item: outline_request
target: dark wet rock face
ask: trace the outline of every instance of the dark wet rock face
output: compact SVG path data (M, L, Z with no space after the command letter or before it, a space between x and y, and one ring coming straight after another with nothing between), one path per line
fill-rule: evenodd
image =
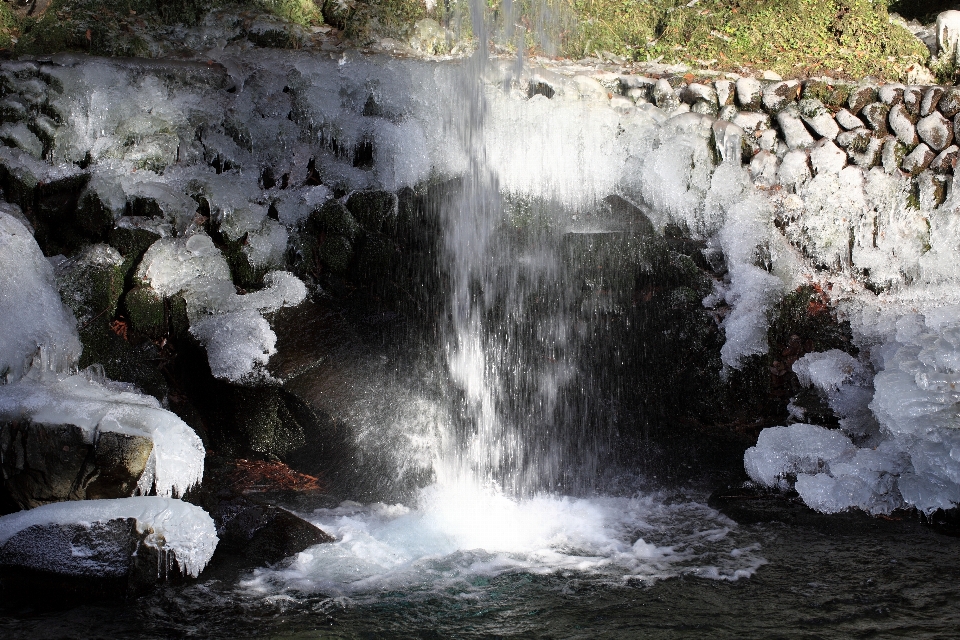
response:
M83 430L73 425L47 425L30 422L9 422L0 425L0 467L3 473L2 498L5 512L32 508L53 502L72 500L127 497L133 495L153 448L150 437L108 432L100 433L95 444L91 444Z

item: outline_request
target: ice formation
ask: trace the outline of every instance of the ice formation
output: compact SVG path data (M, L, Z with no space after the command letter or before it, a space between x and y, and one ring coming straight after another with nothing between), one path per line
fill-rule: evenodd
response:
M201 231L192 235L157 240L147 251L136 273L137 279L165 296L181 293L186 301L191 333L205 345L212 373L218 377L239 381L261 373L270 356L275 352L276 335L260 313L298 304L304 300L307 292L304 283L288 272L274 271L266 273L264 289L242 295L237 293L226 261L209 236Z
M138 483L138 492L149 493L153 490L160 496L178 496L199 483L203 474L205 451L197 434L174 414L162 408L156 399L131 389L129 385L99 381L86 372L54 381L48 380L41 382L28 379L0 386L0 420L9 421L29 420L36 423L51 425L70 424L81 427L90 442L95 442L100 432L114 432L150 437L154 445L147 467Z
M75 366L80 356L81 348L75 319L62 302L55 284L53 267L44 256L29 230L19 220L9 213L0 210L0 272L4 273L0 281L0 316L3 320L3 329L0 333L0 376L4 382L13 382L20 379L33 367L49 367L56 371L66 371Z
M218 542L215 526L211 517L201 508L180 500L155 497L136 497L108 500L89 500L55 503L0 517L0 548L20 532L32 526L81 525L88 526L117 519L134 518L138 533L146 534L143 543L159 552L161 563L175 560L182 574L197 577L212 557ZM47 570L67 574L93 575L110 574L110 567L89 566L87 549L72 546L66 549L48 548L37 554L44 557Z

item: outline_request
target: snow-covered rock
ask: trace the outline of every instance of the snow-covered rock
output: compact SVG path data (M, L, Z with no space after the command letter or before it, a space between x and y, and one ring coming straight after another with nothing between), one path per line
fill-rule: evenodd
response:
M155 497L134 497L114 500L92 500L57 503L0 517L0 570L18 569L79 578L124 580L132 587L165 577L174 565L182 575L197 577L213 556L218 540L213 519L199 507L174 499Z
M953 139L953 126L951 122L940 114L935 112L934 114L921 118L916 125L916 130L920 138L933 150L937 152L941 151L952 143Z
M162 408L155 398L140 393L126 385L99 380L87 372L54 381L36 381L28 379L0 386L0 422L4 423L4 454L43 454L51 459L6 457L3 463L8 480L17 486L25 506L71 498L69 487L57 492L58 485L52 478L68 474L69 464L59 469L55 451L43 448L44 434L67 430L71 439L60 441L46 436L47 442L60 442L62 455L68 446L80 453L87 449L103 458L102 468L119 468L130 476L139 470L139 474L126 485L130 496L136 491L145 494L153 491L162 496L180 496L202 479L205 451L197 434L174 414ZM76 479L82 484L74 489L85 491L96 478L88 476L90 471L97 469L96 461L77 459ZM122 451L103 450L111 442ZM93 466L85 478L81 472L91 462ZM14 433L19 433L22 441L14 441ZM25 474L24 483L17 479L18 474Z

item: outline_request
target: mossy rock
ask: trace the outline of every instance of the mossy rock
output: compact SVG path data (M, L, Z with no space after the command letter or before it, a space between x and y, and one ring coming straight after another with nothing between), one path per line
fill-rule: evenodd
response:
M338 274L342 274L347 271L352 261L354 253L353 247L350 241L347 237L340 235L328 235L319 246L318 253L318 257L323 264L332 272Z
M398 245L389 238L380 234L366 234L358 252L358 261L357 270L359 278L371 282L377 282L387 279L392 279L399 275L401 263L401 253Z
M94 318L112 319L116 314L120 298L123 292L126 273L122 256L112 247L100 244L89 247L73 258L66 261L57 268L57 282L64 302L74 313L80 323L85 323Z
M818 100L825 105L833 108L838 109L846 105L852 90L851 86L845 83L839 82L830 82L822 80L807 80L804 85L801 97L804 99L813 99Z
M112 229L109 234L108 239L109 244L120 252L124 256L123 270L125 274L130 274L138 264L149 247L162 237L157 231L148 228L133 226L121 226Z
M376 190L356 191L347 198L346 207L363 228L369 231L375 232L396 233L398 210L398 196L392 192Z
M124 298L124 307L132 328L138 333L153 337L159 337L165 334L167 329L165 304L162 296L149 286L140 284L134 287L127 292Z
M351 241L357 238L360 228L355 218L343 203L336 200L329 200L309 216L307 228L316 235L325 234L332 234L342 236Z
M82 369L95 364L101 366L107 378L117 381L132 383L145 392L163 401L168 392L168 384L159 366L165 359L159 348L149 340L137 340L133 334L122 335L122 325L114 325L117 329L112 329L107 318L100 318L81 329L80 334L83 351L79 364Z

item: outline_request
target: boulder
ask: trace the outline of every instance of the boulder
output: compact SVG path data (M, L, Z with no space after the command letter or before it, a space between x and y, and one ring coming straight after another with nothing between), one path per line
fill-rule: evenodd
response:
M577 75L572 78L572 82L582 99L593 100L606 100L608 97L608 91L597 79L584 75Z
M956 166L958 155L960 152L960 147L954 144L946 148L937 155L930 164L929 169L937 173L953 173Z
M854 164L865 169L868 169L880 163L883 143L880 138L871 137L867 142L866 146L862 148L857 147L853 145L847 148L847 155Z
M862 128L849 131L845 131L837 136L836 141L837 145L844 149L856 151L861 151L866 148L872 136L870 131L866 128Z
M845 109L840 109L835 115L836 122L845 130L850 130L863 127L865 123L859 118L855 116Z
M919 116L923 97L923 91L921 87L917 86L910 86L905 89L903 97L903 105L909 115L913 117Z
M77 596L86 599L102 596L122 597L141 591L160 580L198 575L210 560L218 543L213 520L200 508L179 500L156 497L137 497L114 500L91 500L57 503L0 517L0 578L7 596L41 594L45 597Z
M734 82L729 80L716 80L713 84L716 94L718 102L721 108L725 106L733 106L734 104L736 92L736 86Z
M764 107L770 112L775 114L787 107L787 105L796 100L800 93L801 89L800 81L795 80L777 82L767 85L763 90L762 99Z
M869 127L878 137L882 137L886 136L888 131L887 122L890 107L882 102L875 102L864 106L861 112L861 116L866 122Z
M792 150L794 149L807 148L813 145L814 140L808 131L803 122L796 106L792 105L783 108L777 113L776 118L782 132L788 148Z
M700 101L705 101L713 105L714 107L719 108L718 94L714 88L708 85L697 83L692 83L680 92L680 96L683 101L693 105Z
M884 139L881 158L883 169L888 173L893 174L899 172L901 164L909 149L904 143L894 136L889 136Z
M903 104L896 104L891 109L888 116L889 125L892 131L900 141L909 146L916 145L919 141L914 124L915 120L910 116Z
M759 80L751 77L744 77L736 80L736 92L737 102L742 109L748 111L757 111L761 108L762 104L763 87Z
M680 105L680 99L669 82L665 79L661 78L655 84L651 94L654 104L659 108L669 113L677 109Z
M780 185L796 191L806 182L811 178L811 172L809 160L809 152L805 150L793 150L785 154L778 171L777 180Z
M346 207L360 225L367 231L392 233L396 231L396 220L398 212L398 199L395 193L387 191L369 190L365 191L356 191L349 196L346 202Z
M921 142L914 150L904 157L901 164L901 168L911 176L915 176L929 167L935 157L934 152L925 144Z
M798 105L798 109L802 119L812 131L822 138L835 139L840 129L834 118L826 108L819 100L806 98L800 101Z
M956 87L948 87L938 102L937 109L946 117L951 118L960 113L960 88Z
M925 117L931 115L936 109L940 99L941 99L945 92L944 88L939 86L928 87L924 93L920 108L920 116Z
M878 89L876 85L870 84L860 84L851 90L847 101L847 105L850 112L855 115L859 113L862 108L871 102L875 102L878 98Z
M739 110L733 105L728 105L721 107L717 115L718 119L732 122L739 114Z
M759 151L752 159L749 166L751 177L756 184L767 187L773 186L777 183L778 161L776 155L768 151Z
M830 140L822 139L813 146L810 152L810 159L813 170L815 174L839 174L847 162L847 155Z
M916 131L920 138L933 150L938 152L950 145L953 139L953 127L952 122L937 112L932 113L934 114L921 118L916 125Z
M745 133L752 135L760 131L769 129L771 125L771 119L769 115L763 112L754 112L740 111L732 121L736 125L743 129Z
M880 101L890 107L903 101L903 95L906 88L904 85L896 83L889 83L881 86L878 91L878 97Z

